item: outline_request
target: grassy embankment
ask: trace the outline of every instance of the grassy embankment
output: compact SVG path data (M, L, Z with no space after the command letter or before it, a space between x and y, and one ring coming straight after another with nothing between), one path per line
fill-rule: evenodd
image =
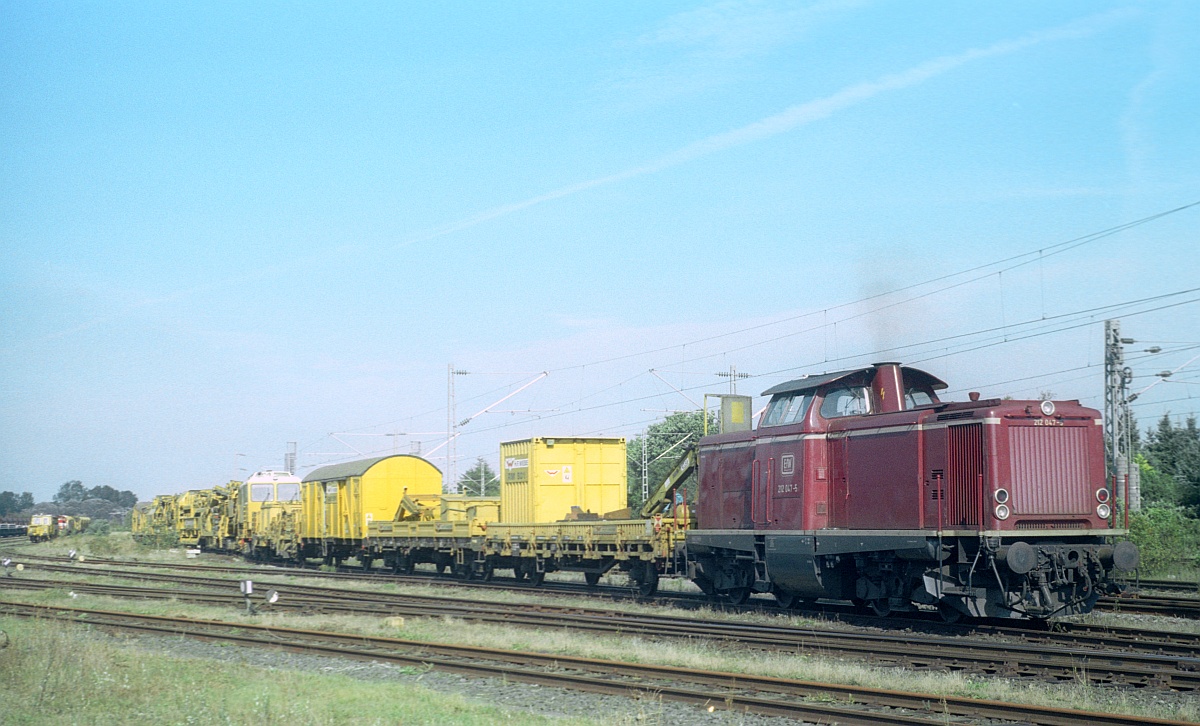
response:
M36 621L0 618L0 665L0 680L5 686L1 721L11 725L59 723L92 724L285 724L299 726L352 723L365 726L371 724L599 724L595 721L551 719L487 705L406 682L366 681L345 675L262 668L243 664L167 655L131 648L112 638L83 629Z

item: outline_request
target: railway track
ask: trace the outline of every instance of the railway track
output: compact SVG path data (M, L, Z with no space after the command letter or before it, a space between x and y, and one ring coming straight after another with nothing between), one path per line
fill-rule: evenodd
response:
M1144 614L1193 619L1200 619L1200 599L1192 597L1150 596L1136 593L1102 597L1097 606L1108 611L1132 614Z
M1172 579L1139 579L1123 583L1133 591L1166 591L1200 593L1200 581L1195 581Z
M538 586L503 580L486 582L474 580L448 579L432 573L399 575L377 569L368 570L346 567L336 573L313 568L271 565L214 565L135 562L91 557L87 562L95 565L130 566L158 569L177 569L185 567L201 571L230 573L241 571L252 573L270 572L287 573L304 572L305 576L329 579L360 580L366 578L411 584L444 584L448 586L501 590L531 590L605 597L614 600L637 600L645 602L684 602L696 607L714 605L713 601L698 593L661 593L648 599L639 595L635 587L595 586L547 581ZM1156 596L1144 596L1138 593L1101 597L1097 609L1132 614L1148 614L1200 620L1200 598ZM833 612L850 612L849 606L811 606L797 605L798 610L825 610ZM50 562L69 562L71 558L21 555L23 559ZM733 606L722 604L728 610L764 610L757 605Z
M875 664L901 666L917 670L963 670L979 674L1042 679L1052 681L1078 681L1081 677L1098 684L1118 684L1188 691L1200 690L1200 659L1197 655L1198 637L1142 639L1114 638L1108 634L1016 632L1026 642L1012 642L1013 633L994 628L992 634L1008 635L1007 641L928 634L866 633L675 616L635 614L616 610L486 602L474 600L297 585L285 582L256 580L257 590L273 589L282 596L273 607L311 613L389 615L416 617L447 616L467 621L534 628L565 628L581 632L732 643L746 648L855 658ZM172 599L206 605L236 606L244 603L235 580L170 573L86 569L83 565L41 565L48 572L133 578L201 589L188 590L85 583L80 581L36 580L28 576L3 581L6 587L32 589L70 588L74 592L128 598Z
M851 725L900 724L926 725L947 723L950 718L996 719L1048 726L1091 724L1102 726L1130 723L1128 716L785 679L564 656L255 625L133 614L109 611L31 605L0 601L0 611L9 615L84 624L93 627L191 638L436 669L473 677L491 677L583 691L619 695L642 695L707 707ZM1173 724L1167 720L1139 719L1141 723Z
M142 562L97 558L87 559L89 565L179 570L184 569L200 572L295 575L332 580L357 581L371 580L421 585L506 591L535 591L540 595L572 595L616 601L636 601L688 609L711 608L736 612L779 612L771 600L757 600L738 606L714 601L698 593L661 593L651 598L642 597L634 587L598 586L548 581L537 587L509 580L483 581L445 578L433 573L394 574L377 569L372 571L346 567L342 571L332 572L308 567L238 564L213 565ZM956 627L922 618L920 613L882 618L866 615L846 604L820 603L796 606L797 611L815 612L849 622L888 628L921 628L925 622L934 632L980 632L1016 634L1020 632L1036 632L1045 625L1034 622L995 625L974 623ZM1125 596L1101 598L1101 606L1111 611L1129 614L1146 614L1200 619L1200 599L1181 597L1148 597L1133 594ZM1110 633L1113 639L1134 643L1149 637L1145 629L1108 626L1090 626L1074 623L1055 623L1056 631L1084 636ZM71 558L27 555L21 554L21 561L65 563L72 562ZM1195 646L1200 644L1187 634L1179 634L1178 638ZM1160 642L1162 637L1150 637L1153 642Z

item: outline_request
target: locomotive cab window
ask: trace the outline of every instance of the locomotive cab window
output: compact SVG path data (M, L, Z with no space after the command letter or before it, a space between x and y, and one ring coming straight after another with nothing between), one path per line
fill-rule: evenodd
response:
M273 497L273 490L274 488L272 484L255 484L251 486L251 501L256 502L262 502L271 501Z
M922 386L906 386L904 395L906 408L913 408L918 406L936 403L937 399L930 388Z
M300 501L300 485L296 483L279 483L277 486L277 501L284 502L296 502Z
M772 399L763 415L760 425L764 427L786 425L802 422L811 402L811 397L804 392L780 395Z
M861 386L835 388L827 392L819 410L821 416L826 419L870 413L869 400L867 389Z

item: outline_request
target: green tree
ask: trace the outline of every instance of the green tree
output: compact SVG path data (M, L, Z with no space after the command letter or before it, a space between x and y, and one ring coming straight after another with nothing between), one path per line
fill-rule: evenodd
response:
M35 504L33 494L29 492L23 492L18 499L18 510L25 510L32 509Z
M0 516L4 516L19 510L17 495L13 492L9 491L4 491L0 493Z
M1152 490L1156 495L1176 497L1172 504L1181 504L1195 509L1200 508L1200 430L1194 417L1188 418L1184 426L1174 426L1168 415L1164 415L1155 429L1148 432L1142 451L1146 460L1154 470L1174 481L1174 487L1167 486L1159 479L1152 484Z
M63 484L53 498L53 502L62 503L73 501L81 501L87 498L88 491L79 480L72 480Z
M112 487L107 485L101 485L92 488L87 491L87 498L97 498L112 502L123 507L133 507L137 502L137 496L131 490L119 491Z
M1140 472L1140 488L1141 496L1144 506L1151 507L1161 506L1168 507L1179 506L1183 501L1182 488L1175 478L1157 470L1146 458L1142 453L1134 456Z
M459 493L477 496L499 496L499 488L500 484L498 476L483 457L479 457L473 467L461 475L457 483Z
M651 493L664 480L687 447L698 442L704 432L704 414L700 411L674 413L657 423L649 426L643 434L628 441L627 446L628 498L630 507L636 512L643 502L643 480ZM695 474L685 481L686 501L693 504L696 500ZM716 432L716 418L709 413L709 432Z

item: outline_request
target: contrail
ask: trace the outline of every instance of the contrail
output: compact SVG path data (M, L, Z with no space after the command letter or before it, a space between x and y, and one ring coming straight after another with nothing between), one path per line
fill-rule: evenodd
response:
M992 45L930 60L898 73L885 75L875 80L849 86L828 96L789 107L783 111L742 127L707 137L647 163L624 171L573 184L518 202L493 208L471 217L447 224L401 242L397 246L402 247L433 240L525 209L592 189L665 170L714 153L784 133L889 92L909 88L978 60L1010 54L1045 42L1088 36L1137 13L1132 9L1121 9L1085 18L1056 28L1033 32L1018 38L998 42Z

